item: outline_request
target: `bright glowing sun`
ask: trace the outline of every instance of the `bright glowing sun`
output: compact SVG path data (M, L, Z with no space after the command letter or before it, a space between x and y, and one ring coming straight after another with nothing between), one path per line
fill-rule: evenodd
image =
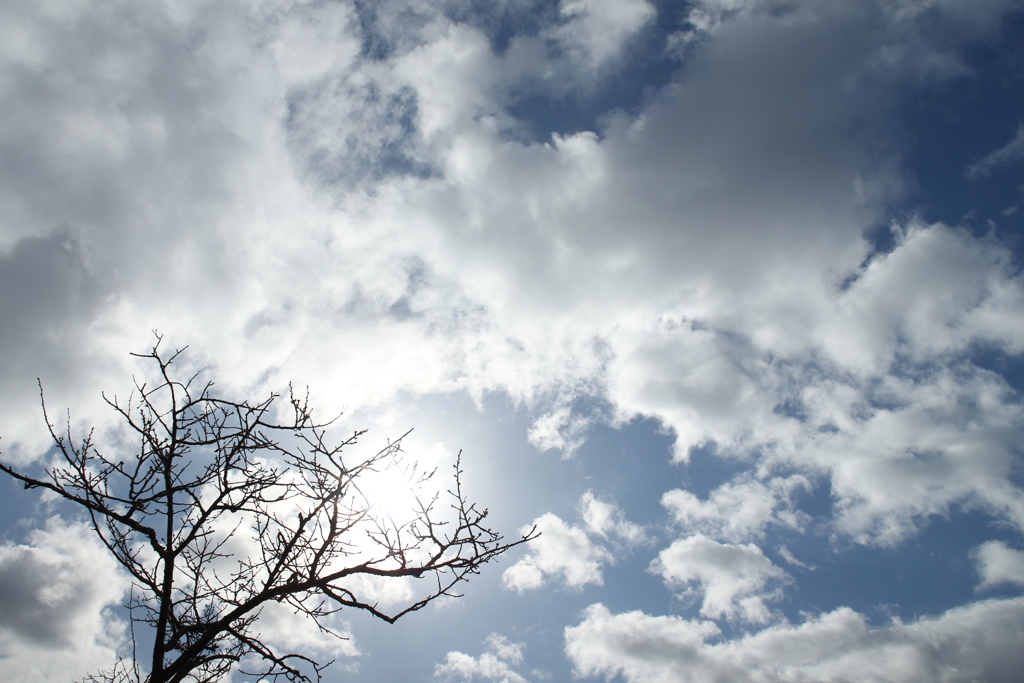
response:
M424 493L421 486L414 486L404 472L398 467L390 467L378 472L368 472L360 478L359 489L365 498L370 516L378 520L388 520L399 527L411 522L418 517L419 511L418 494L422 497Z

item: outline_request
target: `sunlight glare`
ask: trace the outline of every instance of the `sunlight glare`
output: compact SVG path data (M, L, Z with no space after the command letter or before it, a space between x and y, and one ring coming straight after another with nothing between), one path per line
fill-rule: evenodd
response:
M381 521L387 520L391 523L400 527L410 523L418 517L419 509L417 494L426 503L428 491L424 491L424 486L415 484L403 469L399 463L379 471L366 473L359 481L359 489L366 500L367 508L371 517Z

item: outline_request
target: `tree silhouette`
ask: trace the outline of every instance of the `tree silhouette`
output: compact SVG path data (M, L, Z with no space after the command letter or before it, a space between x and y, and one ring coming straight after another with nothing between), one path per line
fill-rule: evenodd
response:
M134 655L120 659L111 670L90 676L88 681L144 681L151 683L215 681L233 670L274 680L312 682L327 666L302 653L281 651L260 635L258 617L267 604L280 603L312 620L322 631L335 635L326 618L344 608L361 610L390 623L442 596L458 597L455 587L497 556L533 537L534 532L509 543L484 524L488 512L468 502L462 490L461 452L456 464L449 508L438 510L439 494L417 496L411 520L402 522L374 513L361 485L376 473L396 468L415 491L435 475L408 463L401 448L402 437L371 456L351 461L343 452L365 432L356 432L338 443L328 441L327 424L314 421L308 399L289 391L288 419L274 418L275 394L258 403L232 401L213 394L213 383L176 379L173 365L184 349L163 357L159 337L149 353L135 355L153 363L156 382L139 382L126 403L104 396L139 444L127 457L98 451L92 432L76 443L69 427L61 433L51 422L40 385L43 412L58 455L43 477L32 477L0 462L0 469L31 488L46 489L85 509L100 540L131 576L133 585L128 602ZM427 580L420 594L393 611L385 611L367 594L366 581L404 578ZM142 673L137 650L151 644L152 656L148 674ZM251 546L239 553L237 530L251 529Z

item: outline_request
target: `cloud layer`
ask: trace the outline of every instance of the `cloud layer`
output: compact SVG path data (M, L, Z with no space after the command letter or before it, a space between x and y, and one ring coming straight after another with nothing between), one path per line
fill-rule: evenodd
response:
M995 361L1024 353L1024 281L1010 248L996 239L897 210L908 185L900 108L908 94L971 77L964 51L991 39L1020 4L1011 0L837 1L702 0L676 13L645 0L462 2L303 3L179 1L144 5L85 1L0 7L0 212L0 384L0 426L6 459L40 459L49 443L38 410L38 376L57 415L71 405L73 423L99 424L99 438L117 441L97 394L125 390L133 365L126 352L144 349L159 328L227 392L258 393L307 383L326 414L346 406L360 420L388 412L399 397L500 392L532 419L528 442L572 456L596 424L655 418L674 439L674 459L684 463L700 448L739 469L702 497L669 481L659 495L670 521L655 569L674 590L698 596L704 618L764 627L730 642L712 621L609 612L597 605L567 635L567 650L579 672L638 680L808 680L865 674L880 680L1009 676L1019 644L1019 601L983 601L925 620L874 627L852 610L835 610L798 625L779 623L769 604L787 577L758 547L773 532L805 533L813 523L840 541L895 548L935 517L973 510L1024 532L1024 492L1018 484L1024 403ZM535 518L543 534L504 576L505 585L523 593L557 580L575 588L600 585L614 549L635 547L650 536L596 492L583 499L575 524L548 512ZM1020 584L1018 551L992 541L975 551L983 587ZM604 106L602 98L642 59L655 59L666 74L628 103ZM451 659L447 674L517 680L509 644L489 659ZM39 546L4 549L11 585L45 564L47 577L65 570ZM1020 129L965 172L976 182L1020 157ZM25 614L41 641L72 642L48 625L44 585ZM821 489L831 504L821 520L800 508L800 496ZM552 124L540 114L549 111L587 113ZM81 608L94 615L113 598L104 594Z
M5 678L10 681L68 680L87 671L97 671L112 666L125 637L126 624L112 610L119 607L129 584L113 559L92 535L91 528L83 524L70 524L54 516L43 529L32 532L26 545L3 544L0 549L0 655L4 660Z
M844 607L797 625L780 624L734 640L715 642L720 632L712 622L688 621L678 617L656 617L637 612L613 614L600 603L589 607L581 624L566 629L566 650L579 676L621 676L631 683L680 681L695 682L726 680L747 682L802 681L899 681L936 680L962 682L982 680L992 683L1008 683L1016 679L1022 663L1024 600L984 601L907 624L897 623L871 627L863 615Z

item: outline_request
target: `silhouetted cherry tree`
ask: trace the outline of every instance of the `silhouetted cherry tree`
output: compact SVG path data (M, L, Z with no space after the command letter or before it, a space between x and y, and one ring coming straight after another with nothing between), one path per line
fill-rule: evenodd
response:
M532 537L533 533L509 543L484 524L488 512L469 503L463 492L459 458L447 507L437 494L415 497L415 511L405 523L375 513L360 484L375 473L397 467L414 488L433 477L404 461L400 438L370 457L352 460L342 452L364 433L358 431L339 443L328 440L328 423L316 423L306 396L289 393L286 419L275 418L275 394L258 403L221 398L196 375L179 380L174 365L183 351L162 355L159 336L150 352L136 355L152 363L155 382L138 381L128 402L103 397L124 422L137 445L127 453L100 452L91 433L78 441L56 427L42 407L59 458L37 478L0 463L0 469L32 488L46 489L85 509L101 542L133 578L128 604L134 647L152 651L148 675L137 654L123 658L114 668L86 680L147 682L216 681L231 671L290 681L317 681L326 665L302 653L281 651L260 635L258 617L267 604L280 603L312 620L322 631L335 634L326 618L344 608L358 609L390 623L442 596L456 596L455 587L497 556ZM366 579L424 579L421 593L393 611L383 610L366 592ZM236 535L251 531L249 550L240 554Z

